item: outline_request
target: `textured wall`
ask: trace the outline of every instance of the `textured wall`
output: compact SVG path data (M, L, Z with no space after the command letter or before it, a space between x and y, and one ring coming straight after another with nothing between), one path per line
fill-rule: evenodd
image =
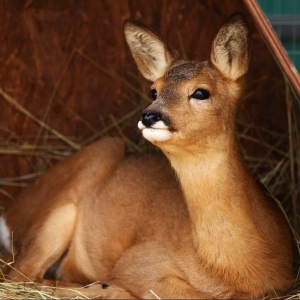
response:
M19 185L19 181L15 179L13 184L5 184L9 178L38 172L62 157L65 152L73 148L53 131L45 130L26 113L28 112L57 131L69 141L80 145L113 121L109 114L117 119L132 111L141 101L141 97L133 88L147 92L147 87L137 71L124 40L123 31L123 21L128 18L137 18L153 28L172 46L183 52L184 56L194 59L204 59L208 58L212 38L226 17L235 11L244 12L248 17L252 33L253 57L248 79L245 101L241 108L240 120L244 123L262 124L268 128L281 132L286 130L284 94L284 82L272 57L261 39L240 0L184 0L66 0L62 1L34 0L23 1L17 0L1 0L0 5L0 34L1 38L0 65L0 88L7 96L0 95L0 177L5 179L0 186L0 198L7 199L15 194L17 188L8 185ZM124 130L131 139L139 140L134 123ZM260 152L258 145L245 142L248 151ZM9 102L9 95L27 111L22 112ZM33 152L34 145L40 146Z

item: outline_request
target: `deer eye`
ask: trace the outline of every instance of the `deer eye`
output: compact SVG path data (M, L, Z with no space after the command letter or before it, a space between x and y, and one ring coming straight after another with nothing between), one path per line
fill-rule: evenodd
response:
M157 90L156 89L152 89L150 92L151 96L153 100L156 100L157 96Z
M209 98L210 96L210 94L208 90L202 89L199 89L195 90L193 94L189 97L192 98L199 100L205 100Z

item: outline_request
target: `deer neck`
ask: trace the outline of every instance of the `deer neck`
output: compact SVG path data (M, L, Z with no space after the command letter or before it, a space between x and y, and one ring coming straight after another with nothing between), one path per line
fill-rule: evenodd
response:
M239 239L240 241L246 239L240 229L244 227L243 224L249 215L249 209L248 188L254 182L243 164L237 143L234 140L221 150L213 151L206 151L186 152L179 155L169 153L169 159L177 175L184 193L194 233L194 241L202 255L204 253L209 253L213 255L213 259L219 255L225 240L230 244L232 239ZM223 255L226 255L225 250L223 250Z
M232 157L231 153L227 151L221 152L203 153L195 155L185 153L185 155L177 157L171 160L171 163L177 175L186 198L187 203L190 207L192 212L203 210L207 207L224 201L223 196L225 197L224 191L228 195L228 187L232 182L231 182L240 172L238 168L240 160Z

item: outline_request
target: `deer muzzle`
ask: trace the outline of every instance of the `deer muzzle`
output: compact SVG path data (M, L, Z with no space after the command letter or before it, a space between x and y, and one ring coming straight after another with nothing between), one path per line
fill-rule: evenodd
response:
M141 120L138 123L138 128L141 130L144 137L146 139L153 143L158 142L162 142L166 141L170 139L172 134L168 125L168 120L161 113L153 111L147 111L142 114Z

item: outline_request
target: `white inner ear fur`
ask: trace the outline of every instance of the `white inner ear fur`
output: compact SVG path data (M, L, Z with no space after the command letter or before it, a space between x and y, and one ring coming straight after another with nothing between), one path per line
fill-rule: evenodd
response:
M132 30L128 30L126 33L126 38L129 46L131 50L133 56L136 61L138 67L144 77L149 80L153 82L157 79L163 76L170 62L167 51L164 45L157 37L150 33L141 31L136 29Z
M237 52L235 49L231 49L231 54L233 57L230 65L228 62L229 52L222 44L221 46L217 45L216 45L214 49L214 57L212 54L211 59L212 63L227 77L232 79L235 80L237 79L246 73L247 69L244 67L242 59L239 58L241 57L236 57L232 54L235 50L238 56L239 53L237 49Z
M210 58L212 63L228 78L235 80L242 76L247 72L249 61L249 51L248 30L242 22L243 21L238 21L237 23L224 25L219 31L213 42L212 47L211 54Z
M211 54L211 60L216 67L225 75L228 77L232 77L231 74L231 67L228 63L228 51L222 46L224 45L220 46L215 45L213 51L214 51L212 56Z
M168 64L165 49L163 44L158 40L153 40L151 37L144 34L144 38L146 43L145 45L141 45L141 50L143 54L145 52L148 57L149 55L149 64L150 62L149 68L152 74L151 73L151 78L148 80L154 81L159 78L163 76L168 66ZM152 59L152 63L151 65L151 61Z

